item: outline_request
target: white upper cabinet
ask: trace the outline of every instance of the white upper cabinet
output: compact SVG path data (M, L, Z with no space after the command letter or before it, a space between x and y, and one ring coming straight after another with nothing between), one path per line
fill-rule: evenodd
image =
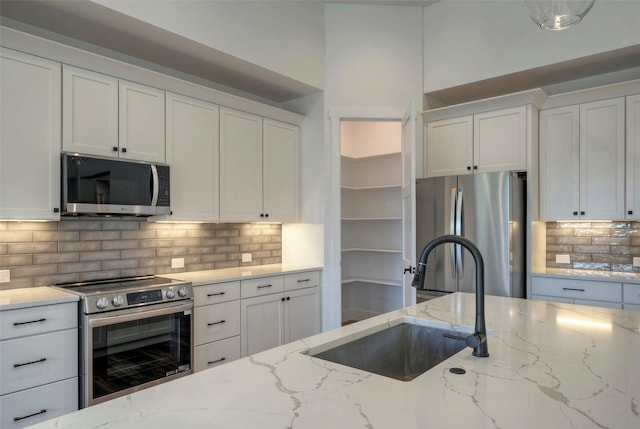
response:
M262 118L258 116L222 107L220 112L220 216L222 220L254 221L260 219L260 214L263 214L262 207Z
M473 164L473 115L431 122L427 123L426 148L426 177L457 175L470 173L469 169Z
M525 170L527 165L528 119L529 110L527 105L435 121L427 122L425 161L427 177L468 174L483 172Z
M113 77L74 67L63 65L63 151L110 157L117 156L118 146L118 79Z
M298 217L299 171L299 127L264 118L263 123L263 207L264 213L270 219L276 219L280 221L296 221Z
M0 118L0 219L13 219L58 220L60 199L59 189L60 171L60 148L61 64L4 48L0 48L0 91L1 95Z
M298 128L243 112L222 107L220 111L220 219L226 221L290 221L298 219L298 159L299 147Z
M640 94L626 97L626 202L626 219L640 220Z
M166 118L167 162L171 167L171 199L172 215L166 219L185 221L210 221L219 219L219 178L218 174L219 156L219 106L180 95L167 93L166 102Z
M518 107L483 113L474 115L474 169L478 172L525 170L527 166L527 106Z
M543 220L563 220L580 219L585 220L624 219L624 173L625 169L624 110L624 98L617 98L540 111L540 182L541 216Z
M122 80L95 72L63 65L63 150L93 155L165 163L165 132L164 91Z
M119 141L120 157L133 160L141 160L161 163L165 163L165 92L158 89L121 80L119 80Z

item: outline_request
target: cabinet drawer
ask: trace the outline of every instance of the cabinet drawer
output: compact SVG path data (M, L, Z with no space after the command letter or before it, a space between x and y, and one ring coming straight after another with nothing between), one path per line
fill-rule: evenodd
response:
M195 345L203 344L237 335L240 333L240 301L233 301L231 302L211 305L209 306L199 307L194 310L195 315L194 320L194 341Z
M640 311L640 304L630 304L624 303L623 305L623 309L628 310Z
M19 429L78 410L78 378L74 377L69 379L6 395L0 397L0 427L7 429Z
M284 279L285 285L285 290L292 290L310 287L315 287L320 285L320 271L312 271L306 272L293 274L289 274L285 275Z
M204 305L214 304L239 299L240 297L240 281L230 282L197 286L193 288L194 292L194 304L196 307Z
M612 302L620 303L622 300L622 284L613 282L552 278L532 277L532 295L542 295L555 296L576 299L581 299Z
M78 342L78 332L76 328L68 330L3 341L0 342L0 395L60 380L77 376Z
M196 372L224 364L237 359L240 358L240 339L239 335L234 337L195 347L194 354L194 371Z
M241 297L244 298L271 294L285 291L284 290L284 276L272 276L246 280L241 281Z
M633 304L640 305L640 284L623 284L623 301L627 309L626 304Z
M0 340L4 340L31 335L34 335L66 329L77 328L78 324L78 306L77 302L42 306L3 311L0 314Z

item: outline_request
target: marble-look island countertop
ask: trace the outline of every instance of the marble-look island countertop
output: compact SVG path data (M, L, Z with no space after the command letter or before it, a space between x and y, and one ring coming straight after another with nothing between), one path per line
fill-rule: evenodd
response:
M490 358L476 358L466 349L409 382L403 382L310 357L300 352L331 342L339 342L403 320L414 323L435 324L461 330L474 324L475 296L459 292L298 341L45 422L34 427L62 429L257 428L349 429L356 428L392 429L431 428L555 428L640 428L640 312L486 296L486 313ZM455 375L448 370L453 367L465 368L467 374Z

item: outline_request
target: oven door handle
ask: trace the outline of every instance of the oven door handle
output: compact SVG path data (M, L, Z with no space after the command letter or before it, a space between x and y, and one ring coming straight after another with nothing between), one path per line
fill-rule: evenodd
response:
M129 311L125 310L121 312L103 313L88 316L88 323L90 327L96 327L109 325L160 316L177 313L185 311L191 311L193 308L193 300L186 300L170 305L163 305L153 308L145 307L139 308L134 311Z

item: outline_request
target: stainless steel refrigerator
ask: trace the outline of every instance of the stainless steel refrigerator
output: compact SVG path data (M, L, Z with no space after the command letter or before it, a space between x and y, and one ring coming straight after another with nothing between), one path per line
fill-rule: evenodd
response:
M485 265L485 293L491 295L518 297L525 297L525 249L526 177L510 172L499 172L421 179L416 182L416 257L419 258L423 248L431 239L447 234L461 235L471 240L481 251ZM456 291L475 292L475 264L470 253L460 245L445 244L433 249L427 264L424 290L417 290L417 300L421 301Z

